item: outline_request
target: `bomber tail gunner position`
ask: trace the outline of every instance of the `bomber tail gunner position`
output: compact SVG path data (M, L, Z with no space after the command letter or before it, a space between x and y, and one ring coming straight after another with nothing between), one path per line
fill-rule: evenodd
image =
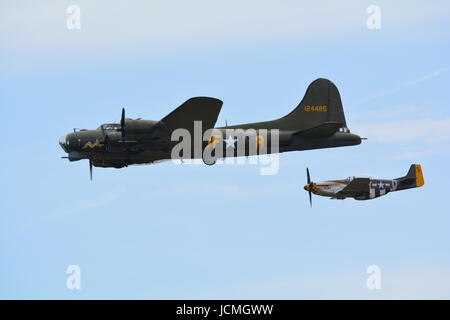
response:
M159 121L126 119L123 109L120 123L104 124L94 130L82 130L68 134L60 138L60 145L68 155L69 162L88 158L92 177L92 166L121 168L129 165L151 163L172 158L172 150L179 142L171 140L175 130L184 128L192 137L191 146L201 150L180 153L182 159L202 158L206 164L214 164L216 161L205 161L204 151L213 146L222 150L217 157L258 155L262 154L357 145L361 143L361 139L358 135L350 133L346 122L339 92L335 85L327 79L317 79L310 84L303 99L297 107L287 115L276 120L215 128L208 136L208 129L213 129L222 106L222 101L208 97L191 98ZM256 135L253 140L233 133L239 131L254 131ZM262 130L271 138L263 139L259 134ZM227 152L231 149L243 150L243 152ZM246 146L242 149L237 148L242 143ZM195 125L201 122L200 131ZM273 136L277 138L277 144L273 142Z
M413 188L424 186L424 180L421 165L417 164L412 164L406 176L391 180L386 179L368 178L352 177L342 180L330 180L326 181L312 182L310 178L309 170L307 167L307 184L303 187L309 194L310 205L312 202L312 193L317 195L329 197L332 199L338 199L353 198L356 200L367 200L376 198L385 195L390 192L403 190Z

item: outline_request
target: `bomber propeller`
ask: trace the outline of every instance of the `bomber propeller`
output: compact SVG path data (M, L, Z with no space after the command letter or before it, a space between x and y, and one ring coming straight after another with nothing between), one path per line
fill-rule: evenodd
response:
M117 131L121 132L122 140L122 142L125 141L125 108L122 108L122 111L120 123L120 128L116 129Z
M92 159L89 159L89 163L90 177L91 182L92 180L92 172L93 168Z

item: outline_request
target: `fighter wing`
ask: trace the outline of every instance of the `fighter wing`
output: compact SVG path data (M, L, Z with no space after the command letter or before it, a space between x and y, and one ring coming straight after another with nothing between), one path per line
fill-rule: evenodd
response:
M345 188L335 194L332 198L341 198L358 196L367 195L369 194L369 187L370 179L368 178L354 178Z
M180 127L186 129L193 135L194 133L194 121L202 121L202 133L208 129L214 128L216 122L223 103L221 100L208 97L196 97L188 100L181 105L161 120L158 124L162 126L169 134Z

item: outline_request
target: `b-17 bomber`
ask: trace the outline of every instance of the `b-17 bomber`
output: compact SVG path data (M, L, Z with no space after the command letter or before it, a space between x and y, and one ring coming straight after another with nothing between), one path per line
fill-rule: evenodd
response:
M310 84L300 104L291 112L285 116L275 120L214 128L222 105L222 100L209 97L197 97L189 99L159 121L126 118L123 108L120 123L104 123L94 130L81 129L65 135L60 138L59 144L67 154L68 161L89 160L90 173L92 178L92 166L120 168L136 164L148 164L171 159L202 159L205 164L212 165L218 158L247 156L305 150L357 145L361 143L361 136L351 133L347 126L339 92L337 88L330 80L320 78ZM248 106L254 109L257 114L257 106ZM182 141L184 148L179 148Z
M424 179L421 167L419 164L412 164L406 176L394 179L383 179L364 177L351 177L341 180L330 180L315 182L311 181L309 170L307 167L307 183L303 188L308 192L310 204L312 207L312 194L337 199L353 198L356 200L367 200L377 198L385 195L391 192L424 186Z

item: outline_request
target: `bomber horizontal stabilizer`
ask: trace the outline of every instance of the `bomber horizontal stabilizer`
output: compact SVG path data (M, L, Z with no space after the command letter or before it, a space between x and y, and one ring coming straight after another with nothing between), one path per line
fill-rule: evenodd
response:
M343 125L343 123L341 123L333 121L329 121L321 124L317 126L304 130L295 133L294 135L304 137L327 137L332 135L338 131Z

